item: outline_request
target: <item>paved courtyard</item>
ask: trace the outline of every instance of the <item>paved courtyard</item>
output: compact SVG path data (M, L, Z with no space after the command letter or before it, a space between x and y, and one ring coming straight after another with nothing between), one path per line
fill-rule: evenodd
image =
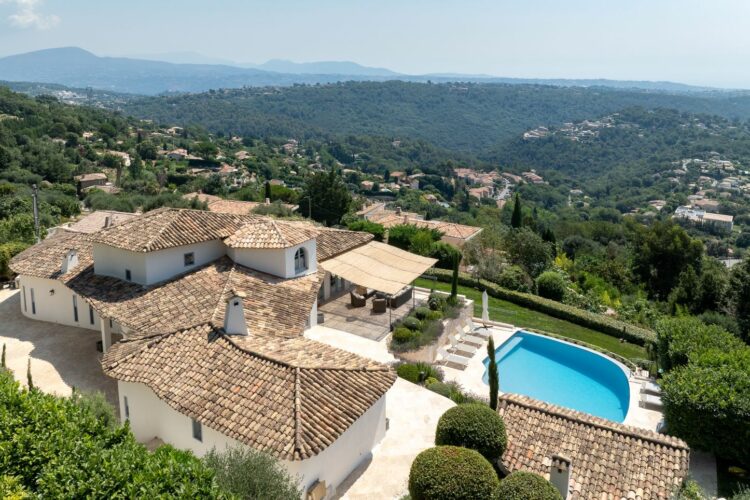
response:
M346 293L319 306L318 311L324 314L324 326L338 330L344 331L372 340L379 341L385 338L390 332L390 323L395 322L408 315L414 305L418 306L426 299L425 295L415 290L415 299L414 304L410 301L398 308L392 310L387 309L385 313L373 313L372 308L372 298L368 299L365 307L352 307L350 301L350 294Z
M2 289L0 293L0 344L6 345L6 364L20 382L26 384L27 362L31 358L31 372L34 385L46 392L65 396L70 395L73 387L82 391L102 391L109 401L117 408L117 389L115 381L105 376L100 365L101 354L96 351L96 342L101 338L97 331L39 321L30 320L20 313L20 292L13 290Z

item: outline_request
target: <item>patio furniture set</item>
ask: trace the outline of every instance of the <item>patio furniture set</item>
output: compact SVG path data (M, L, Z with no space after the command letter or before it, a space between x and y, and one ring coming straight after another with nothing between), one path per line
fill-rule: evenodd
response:
M351 306L355 308L366 307L368 299L372 297L372 312L377 314L386 312L388 308L396 309L405 304L413 298L413 286L405 287L402 291L395 295L389 296L371 289L367 289L358 286L354 290L350 290Z

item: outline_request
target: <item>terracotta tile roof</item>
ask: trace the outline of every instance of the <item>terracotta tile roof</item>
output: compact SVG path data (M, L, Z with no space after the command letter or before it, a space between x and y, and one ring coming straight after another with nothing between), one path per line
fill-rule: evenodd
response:
M316 455L329 446L375 403L383 397L395 380L394 372L388 367L307 339L296 339L294 359L290 360L282 344L270 347L265 339L223 335L221 331L208 325L203 325L190 329L154 337L118 342L104 357L102 362L105 373L119 380L146 384L164 401L174 409L229 437L285 460L302 460Z
M523 470L533 472L549 478L551 455L560 455L571 460L570 499L628 498L655 499L669 499L688 474L689 448L683 441L676 438L620 424L518 395L506 394L501 397L498 410L504 419L508 436L508 446L501 460L503 466L510 471Z
M125 212L103 210L99 210L86 215L75 222L65 227L66 230L87 233L94 233L105 227L106 219L109 217L111 225L116 225L138 216L138 214Z
M233 290L247 293L244 310L249 332L268 337L297 337L304 328L318 291L323 273L292 279L279 278L246 268L233 262L226 256L192 272L155 285L145 286L111 277L94 274L92 266L64 280L65 284L88 301L102 317L112 318L131 331L130 335L141 336L175 331L206 323L219 327L223 326L225 304Z
M197 197L199 201L203 201L207 202L209 211L223 213L238 215L246 215L252 213L252 211L264 203L236 200L224 199L216 196L199 193L189 193L182 196L184 198L190 200ZM290 209L294 209L296 205L288 204L283 204L283 206Z
M81 175L73 177L77 181L84 182L98 180L107 180L107 177L105 173L90 173Z
M228 247L237 248L278 249L289 248L317 237L318 233L313 225L308 223L302 224L292 224L282 221L266 218L254 223L248 224L237 231L231 236L223 241Z
M226 238L248 223L258 219L252 216L241 216L197 210L162 208L147 213L116 226L102 230L94 235L94 241L118 248L139 252L147 252L206 241Z
M402 224L410 224L425 228L435 229L443 233L447 237L466 240L481 232L482 228L445 221L435 220L424 220L415 218L409 215L400 214L390 211L383 211L372 216L368 219L387 228Z
M363 245L374 239L373 235L369 233L328 228L319 228L319 233L317 240L317 261L321 262Z
M10 262L10 269L16 273L40 278L55 279L60 279L77 274L83 269L93 265L92 244L90 235L83 233L68 231L63 229L56 232L38 244L32 246L13 257ZM77 250L79 265L69 271L64 277L61 273L62 262L69 250Z

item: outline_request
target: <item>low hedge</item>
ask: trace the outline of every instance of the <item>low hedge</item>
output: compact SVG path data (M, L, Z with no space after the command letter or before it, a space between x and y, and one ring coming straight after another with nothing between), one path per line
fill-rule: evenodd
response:
M483 404L472 403L459 405L448 410L441 416L437 425L435 443L437 445L450 445L466 447L477 451L488 460L492 462L498 459L506 449L507 443L507 438L505 426L502 417L488 406Z
M487 290L488 295L503 300L565 320L640 345L644 345L655 340L655 333L651 330L634 325L599 314L594 313L531 294L509 290L489 281L482 279L478 280L466 273L459 273L459 284L468 287ZM451 271L432 268L425 275L432 276L443 282L450 282L452 277Z
M539 475L527 472L518 471L509 475L501 481L498 491L498 498L501 500L562 500L562 496L558 490L548 481Z
M453 446L437 446L421 452L415 459L411 467L408 486L412 500L460 500L489 499L496 498L499 482L498 478L491 464L479 453L470 449Z

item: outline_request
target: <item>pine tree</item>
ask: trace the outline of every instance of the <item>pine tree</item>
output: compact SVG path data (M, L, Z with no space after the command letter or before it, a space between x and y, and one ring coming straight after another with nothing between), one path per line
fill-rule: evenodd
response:
M490 336L487 349L489 360L488 371L489 393L489 404L491 409L496 410L497 408L499 389L499 384L494 341L492 336Z
M34 387L31 372L31 366L30 359L32 358L28 358L27 367L27 380L28 390L30 391L34 389Z
M511 220L511 228L522 228L522 209L521 205L520 196L517 192L515 198L513 210Z

